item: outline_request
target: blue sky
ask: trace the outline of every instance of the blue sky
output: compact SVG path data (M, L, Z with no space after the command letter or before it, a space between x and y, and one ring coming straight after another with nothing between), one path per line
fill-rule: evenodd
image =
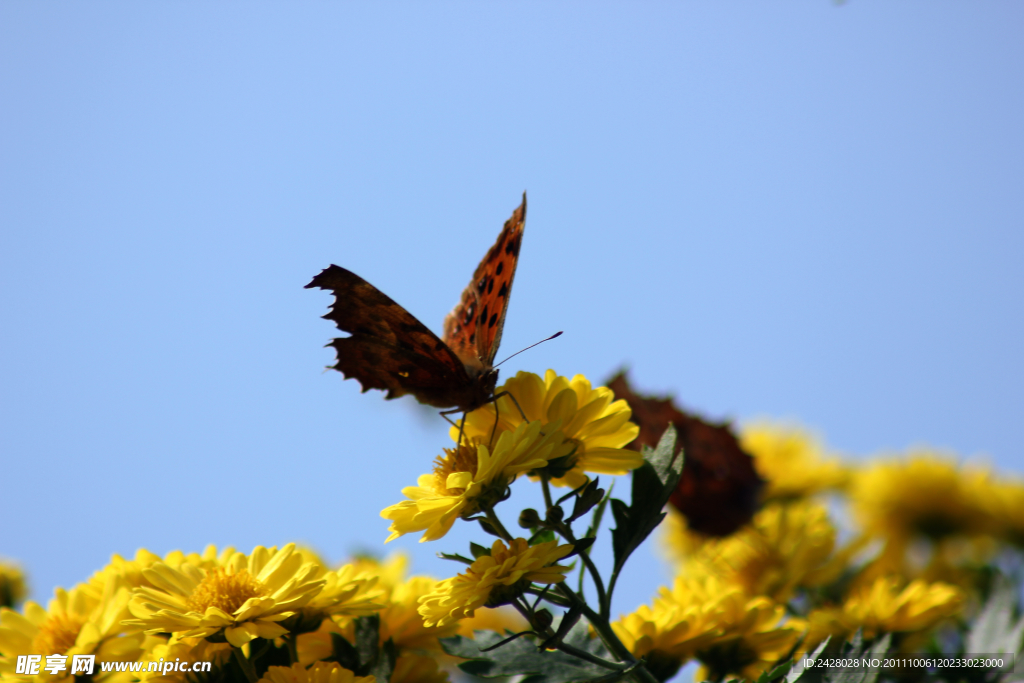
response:
M1024 267L1024 7L1019 3L824 1L793 3L339 3L2 3L0 7L0 442L5 518L0 554L23 562L38 600L87 577L114 553L306 542L336 561L356 550L382 552L387 523L378 517L448 443L442 419L408 399L390 402L322 369L331 361L328 295L302 287L330 262L351 268L436 330L525 189L531 205L500 358L562 329L565 335L511 360L502 372L555 370L600 381L625 364L640 389L677 393L684 404L714 418L789 418L820 431L831 447L857 458L925 443L966 456L981 455L1005 472L1024 472L1019 433L1024 413ZM667 569L644 547L623 581L615 610L628 611L651 596ZM408 537L390 545L413 554L416 570L444 577L455 570L432 554L463 550L476 529L459 530L443 541L420 545Z

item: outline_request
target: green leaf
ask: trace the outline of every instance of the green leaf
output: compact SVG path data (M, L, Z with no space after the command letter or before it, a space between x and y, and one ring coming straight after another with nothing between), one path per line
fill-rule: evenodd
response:
M997 577L991 593L982 611L976 619L965 641L965 653L1005 654L1016 653L1020 651L1024 637L1024 615L1015 624L1013 618L1017 603L1017 593L1013 585L1003 577Z
M491 548L489 547L482 546L471 541L470 546L471 553L475 559L485 556L491 556Z
M782 678L790 671L793 666L793 661L787 661L776 666L770 670L763 671L755 683L770 683Z
M824 683L875 683L880 673L879 669L848 668L839 670L833 669L825 670ZM851 653L841 655L845 658L865 659L882 658L890 646L890 634L886 634L869 649L862 650L858 647L853 649ZM855 637L854 641L859 643L859 638Z
M392 674L397 656L397 649L391 639L379 645L379 615L355 619L355 641L354 645L338 633L331 633L333 651L331 656L324 661L335 661L343 667L352 671L358 676L375 675L379 681L388 681Z
M585 537L575 541L574 546L574 553L577 554L587 553L597 539L593 537Z
M618 573L630 555L660 523L665 516L663 510L681 475L683 463L682 453L676 453L677 436L675 429L670 425L653 451L645 449L643 465L632 472L632 501L629 506L617 499L611 499L612 512L617 526L612 531L612 537L615 562L613 572Z
M459 664L460 669L469 674L486 678L523 675L527 683L564 683L572 681L587 681L602 677L612 672L608 669L559 651L539 650L536 641L526 637L515 639L488 652L482 651L499 643L508 637L489 631L475 631L475 640L459 636L441 639L442 646L448 654L470 660ZM577 624L564 639L565 643L608 661L615 661L598 640L589 638L588 629L584 624Z
M599 504L595 509L591 518L591 522L584 537L596 537L602 521L604 513L611 499L611 495L615 486L614 480Z
M571 523L584 515L601 502L605 495L605 491L599 488L599 478L595 478L589 482L577 495L574 502L573 512L565 523Z
M356 648L338 633L330 633L333 648L332 656L327 660L336 662L343 667L352 671L356 671L360 668L359 654Z
M814 668L813 663L817 661L826 650L830 642L831 638L826 638L813 652L803 657L798 658L786 676L786 683L814 683L821 680L822 676L822 670ZM812 668L806 668L808 664Z
M528 546L534 546L543 543L552 541L557 539L557 537L552 529L542 529L532 535L528 541Z
M470 566L473 562L473 560L457 554L452 554L440 552L436 555L441 559L450 560L460 562Z
M500 538L501 536L500 532L492 525L490 521L482 517L478 517L477 520L482 530L486 533Z

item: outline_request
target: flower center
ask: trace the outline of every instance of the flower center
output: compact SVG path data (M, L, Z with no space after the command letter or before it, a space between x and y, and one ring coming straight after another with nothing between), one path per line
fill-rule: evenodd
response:
M477 445L473 443L461 445L455 449L444 448L446 454L444 457L438 456L435 460L435 465L433 470L434 478L434 491L440 495L461 495L465 490L461 488L451 489L447 488L447 479L450 474L458 472L467 472L475 475L477 470Z
M78 615L54 614L48 618L40 628L33 642L31 651L36 653L57 654L64 654L75 644L78 634L85 622L84 618Z
M222 568L216 568L208 573L192 592L186 603L189 610L205 614L208 607L215 607L229 614L233 614L249 599L267 594L265 587L245 569L230 575Z

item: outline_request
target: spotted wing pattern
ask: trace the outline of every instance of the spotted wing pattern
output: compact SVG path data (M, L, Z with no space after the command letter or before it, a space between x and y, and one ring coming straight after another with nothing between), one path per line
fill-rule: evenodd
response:
M492 400L498 372L492 369L494 355L499 344L524 226L526 201L524 193L523 202L506 223L495 244L478 267L458 306L446 319L444 340L440 339L401 306L350 270L332 265L314 278L305 288L316 287L333 292L335 300L325 318L333 321L341 331L351 335L332 340L329 345L335 348L338 360L332 368L360 382L364 392L370 389L386 390L388 400L411 393L421 404L471 411Z
M468 368L478 371L486 371L491 368L500 342L525 225L526 209L526 196L524 192L522 203L505 223L495 243L478 266L470 283L463 292L460 302L445 319L443 339Z

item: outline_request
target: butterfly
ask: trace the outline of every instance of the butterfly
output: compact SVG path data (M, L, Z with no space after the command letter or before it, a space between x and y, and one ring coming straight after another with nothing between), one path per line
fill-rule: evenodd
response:
M727 536L749 522L759 507L759 496L765 483L754 467L752 457L742 450L737 438L728 424L714 424L677 408L671 398L661 398L638 395L630 386L623 371L606 383L618 398L625 399L632 410L632 420L641 427L639 437L627 447L638 450L644 445L654 447L669 424L676 428L685 458L682 475L669 502L686 517L688 528L708 536Z
M498 374L493 362L501 338L524 229L526 212L526 196L524 192L522 203L505 223L496 241L480 263L459 302L444 321L443 337L439 338L405 309L358 275L333 264L312 279L306 288L315 287L333 292L335 300L324 318L332 321L349 337L335 338L329 344L336 349L336 364L330 367L361 383L363 393L370 389L386 390L388 400L411 393L420 403L439 408L452 408L447 413L472 411L493 400Z

